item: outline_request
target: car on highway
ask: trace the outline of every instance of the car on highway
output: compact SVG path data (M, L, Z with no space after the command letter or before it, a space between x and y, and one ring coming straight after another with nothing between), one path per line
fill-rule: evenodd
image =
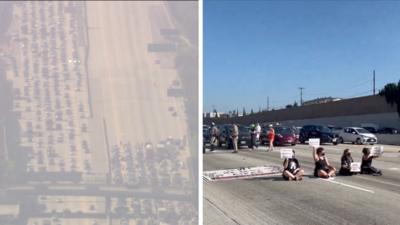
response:
M339 134L343 129L343 127L332 125L328 125L328 128L331 129L334 134L339 135Z
M311 138L319 138L321 144L324 143L331 143L335 145L339 143L338 139L338 135L334 134L331 129L330 130L327 126L317 125L304 125L300 132L299 139L300 143L304 144L307 141Z
M205 147L210 144L211 138L211 128L208 126L203 126L203 152L205 151Z
M220 126L220 130L219 141L221 147L223 143L227 149L233 149L233 141L231 135L232 135L232 131L233 125L231 124L227 124ZM240 125L238 125L239 134L238 139L238 147L245 146L250 147L251 143L250 128L246 126Z
M274 127L275 133L274 145L279 146L288 145L292 145L292 146L296 145L296 144L298 140L297 135L295 129L294 129L290 127L280 126L276 126L278 127ZM268 127L263 127L262 132L260 136L261 142L262 144L266 144L269 143L268 135L269 127L267 126Z
M381 128L377 130L377 133L382 134L399 134L399 130L398 130L394 128L386 127L382 128Z
M357 144L376 144L377 142L377 138L376 136L365 129L360 127L345 127L340 133L338 138L340 143L349 142Z
M377 133L377 129L374 127L361 127L367 130L371 133Z

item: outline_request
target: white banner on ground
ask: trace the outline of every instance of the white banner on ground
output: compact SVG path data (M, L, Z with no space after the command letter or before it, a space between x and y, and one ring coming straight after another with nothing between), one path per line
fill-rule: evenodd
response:
M310 139L309 140L309 146L316 148L320 147L320 139L318 138L312 138Z
M374 156L378 157L382 155L384 150L383 147L384 146L373 146L371 149L370 156Z
M281 149L280 150L280 155L281 159L283 159L292 158L293 156L293 149L289 149L283 148Z
M350 167L350 171L353 172L360 172L361 168L361 163L359 162L352 162Z
M278 166L259 166L255 167L244 167L237 169L227 169L223 170L207 171L203 172L203 177L208 180L210 181L221 180L244 179L254 178L259 177L263 177L281 174L281 168Z

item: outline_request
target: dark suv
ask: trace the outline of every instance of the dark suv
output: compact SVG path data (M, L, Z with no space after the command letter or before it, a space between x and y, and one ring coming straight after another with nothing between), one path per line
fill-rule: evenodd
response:
M313 138L319 138L321 144L324 143L332 143L335 145L339 144L337 134L334 134L331 129L325 126L317 125L306 125L305 127L304 125L300 132L299 139L300 143L304 144L308 139Z
M225 144L226 148L229 149L233 149L233 144L231 134L232 136L232 131L233 125L229 124L230 125L224 125L220 127L220 135L219 139L220 141L220 145ZM238 147L245 146L250 147L251 143L250 131L249 127L238 125L239 134L238 139Z

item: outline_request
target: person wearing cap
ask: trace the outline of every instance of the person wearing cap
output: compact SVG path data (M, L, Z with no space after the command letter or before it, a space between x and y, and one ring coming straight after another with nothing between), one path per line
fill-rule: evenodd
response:
M300 165L298 161L295 156L295 150L291 150L293 151L293 154L291 158L286 158L283 163L283 166L284 170L282 174L283 178L290 181L294 180L298 181L302 180L303 174L304 174L304 170L300 168Z
M235 124L233 124L232 127L232 131L231 135L233 146L234 149L232 153L238 153L238 142L239 130L237 125Z
M269 143L269 147L268 151L273 151L273 146L274 148L273 144L275 137L275 131L272 124L269 125L269 130L267 134L268 136Z
M211 130L210 148L211 148L210 151L214 151L214 147L217 141L218 135L218 129L213 121L211 124L212 125Z

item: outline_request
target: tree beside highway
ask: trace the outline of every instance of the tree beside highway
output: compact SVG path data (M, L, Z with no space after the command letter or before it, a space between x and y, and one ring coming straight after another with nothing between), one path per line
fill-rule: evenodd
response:
M379 93L380 96L384 96L386 100L389 104L393 106L395 103L397 106L397 111L400 118L400 79L399 81L396 85L396 83L390 83L385 85L385 86Z

